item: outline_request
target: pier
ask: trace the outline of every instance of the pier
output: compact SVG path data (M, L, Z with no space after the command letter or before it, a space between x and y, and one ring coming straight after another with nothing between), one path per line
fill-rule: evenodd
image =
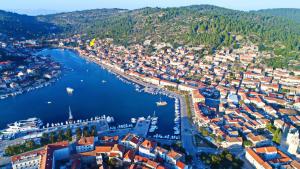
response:
M133 133L140 136L145 137L147 136L148 130L150 126L151 122L150 124L150 120L146 119L143 119L139 118L137 122L135 127L133 128L132 133Z

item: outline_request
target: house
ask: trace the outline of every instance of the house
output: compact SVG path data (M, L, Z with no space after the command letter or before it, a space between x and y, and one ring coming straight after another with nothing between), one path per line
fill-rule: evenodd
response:
M254 146L259 146L271 144L270 140L265 137L261 135L255 135L252 133L250 133L246 135L247 140L251 141L252 142Z
M189 166L184 163L180 161L179 160L176 164L176 167L174 168L179 169L189 169Z
M155 149L157 145L157 143L153 141L148 140L146 139L139 147L139 155L152 159L155 159L156 158Z
M226 136L225 139L226 140L222 142L222 147L224 148L228 148L241 147L242 145L242 141L243 143L242 137L234 137Z
M77 141L76 146L76 152L79 153L86 152L94 150L94 148L95 138L93 137L82 137L81 139Z
M279 168L284 165L290 164L292 161L292 159L287 155L280 150L275 147L271 146L269 147L249 148L246 149L246 154L245 156L248 161L256 168L261 169L266 169Z
M33 151L17 155L11 157L12 167L14 169L31 168L39 168L41 164L41 160L44 155L45 157L45 150L39 150L37 151Z
M125 150L124 146L117 144L115 144L110 152L110 156L111 155L113 154L116 158L116 156L122 158L125 152Z
M135 149L139 146L142 141L142 140L143 139L138 136L134 134L129 133L121 140L120 144L121 144L127 148L129 149L131 148Z
M132 163L134 159L135 154L135 150L131 150L133 149L129 150L125 153L123 160L124 161L130 163Z
M178 161L182 159L183 155L179 153L174 151L175 150L170 150L172 151L169 151L166 157L166 161L171 164L174 165L176 165Z
M165 149L159 146L158 145L155 149L155 153L156 153L158 157L163 158L161 159L166 160L166 155L167 157L168 150Z
M282 129L283 130L285 123L283 120L279 119L275 119L274 122L274 126L279 129Z
M41 160L41 164L40 168L47 169L54 169L56 166L56 161L58 160L62 160L69 159L70 155L70 153L69 142L65 141L61 142L59 142L51 144L49 144L46 146L45 147L45 154L42 158Z
M199 90L193 90L192 93L192 99L193 103L196 103L205 102L205 97L201 94Z

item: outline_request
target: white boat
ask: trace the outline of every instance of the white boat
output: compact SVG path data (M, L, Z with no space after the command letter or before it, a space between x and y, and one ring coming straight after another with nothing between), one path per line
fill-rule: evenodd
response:
M103 80L100 82L105 83L108 81Z
M51 104L53 102L49 101L48 100L47 104Z
M131 118L131 121L132 123L136 123L136 119L135 118Z
M66 90L69 95L72 95L74 90L75 89L73 89L69 87L67 87Z
M152 126L150 126L149 132L154 132L157 128L158 130L158 127L154 125Z
M160 101L156 102L157 106L166 106L167 104L167 102L166 101L162 101L160 97Z
M113 118L109 116L107 116L106 119L107 122L109 123L113 122Z
M151 123L152 125L156 125L157 123L157 121L152 121Z
M26 120L22 120L9 124L8 123L8 128L2 131L5 134L12 134L26 132L31 132L39 130L40 128L43 124L41 120L37 118L33 117L35 118L30 118Z

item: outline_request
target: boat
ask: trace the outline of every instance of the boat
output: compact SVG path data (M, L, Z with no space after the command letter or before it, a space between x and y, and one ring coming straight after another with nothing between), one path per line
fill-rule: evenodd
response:
M52 104L52 102L50 101L48 101L47 104Z
M105 83L108 81L103 80L100 82Z
M6 125L9 127L1 132L5 134L10 134L23 133L36 131L40 129L40 128L43 124L43 122L38 118L33 117L26 120L23 120L17 121L13 123Z
M73 89L69 87L67 87L66 90L69 95L72 95L74 90L75 89Z
M167 104L167 102L166 101L162 101L160 97L160 101L156 102L157 106L166 106Z
M136 123L136 119L135 118L131 118L131 121L132 123Z

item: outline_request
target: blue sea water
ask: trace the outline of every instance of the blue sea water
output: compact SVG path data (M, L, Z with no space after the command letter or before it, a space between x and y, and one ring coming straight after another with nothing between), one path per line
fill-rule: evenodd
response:
M165 96L153 95L146 93L141 93L136 91L134 85L123 83L113 74L93 63L86 61L73 52L68 50L52 49L46 49L39 53L45 55L49 55L55 60L61 63L64 68L61 78L50 86L34 90L24 94L2 100L0 100L0 129L6 128L6 124L19 120L26 119L32 117L37 117L43 120L44 124L54 122L65 122L68 117L68 107L71 107L74 119L88 119L92 117L104 115L113 116L117 124L130 123L130 118L153 115L154 110L158 118L158 133L163 134L172 134L174 123L174 100ZM160 97L169 103L164 107L157 107L155 103ZM74 89L73 95L68 95L66 91L66 87L70 87ZM101 83L104 79L107 83ZM53 103L48 104L49 101Z

